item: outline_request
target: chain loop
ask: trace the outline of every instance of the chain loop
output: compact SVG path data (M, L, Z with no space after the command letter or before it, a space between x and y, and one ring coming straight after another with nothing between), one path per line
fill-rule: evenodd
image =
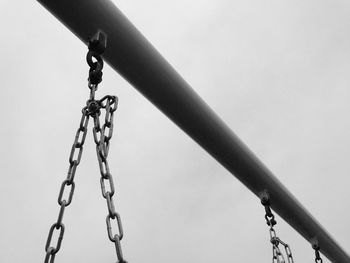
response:
M58 200L58 204L60 205L64 204L66 206L70 205L74 192L75 186L75 182L67 179L62 182L61 187L59 193ZM68 198L68 200L62 200L63 194L66 186L71 186Z
M109 179L106 179L103 177L100 178L100 182L101 186L102 195L106 200L108 194L111 198L114 195L115 191L115 189L113 179L111 175L107 178ZM108 191L106 191L106 187L104 181L107 180L108 180L110 186L110 190Z
M294 263L294 261L292 253L290 248L288 244L287 244L283 247L285 247L285 251L287 256L288 262L293 263Z
M116 212L111 215L107 215L106 220L107 230L109 239L113 242L117 241L115 240L116 236L118 236L119 241L121 241L123 237L123 230L121 221L120 216L117 212ZM118 229L119 233L114 235L113 235L112 231L111 218L112 220L116 219Z
M49 253L51 254L56 254L59 250L61 246L61 244L64 234L65 228L63 224L62 223L60 224L54 223L51 227L49 231L49 232L45 248L46 252L47 252L49 248L53 248L52 252ZM57 240L56 247L52 247L50 246L52 239L55 228L56 230L60 230L58 239Z

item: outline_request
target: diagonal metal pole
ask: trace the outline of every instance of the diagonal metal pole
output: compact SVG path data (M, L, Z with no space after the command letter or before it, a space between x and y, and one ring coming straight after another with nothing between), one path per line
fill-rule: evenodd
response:
M333 262L350 263L350 258L346 253L325 230L277 179L254 155L194 91L117 8L110 0L37 0L43 5L85 43L100 29L108 35L108 47L104 55L104 59L133 86L137 89L227 169L233 174L254 193L259 197L267 190L271 200L271 207L288 223L306 239L311 243L317 238L321 252Z

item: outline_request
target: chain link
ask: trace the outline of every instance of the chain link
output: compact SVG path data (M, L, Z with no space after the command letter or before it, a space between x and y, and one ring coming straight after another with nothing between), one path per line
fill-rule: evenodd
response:
M272 263L286 263L285 258L279 247L280 244L284 247L285 253L287 260L288 263L294 263L294 261L292 253L289 245L285 243L278 237L277 236L275 231L273 227L277 224L277 221L276 221L271 209L269 197L267 193L264 193L264 194L261 199L261 203L264 205L265 209L265 218L266 222L269 227L270 243L271 241L272 247Z
M76 133L74 141L71 150L69 158L69 166L68 170L67 177L62 183L60 189L58 197L58 203L60 207L58 218L56 222L51 226L46 243L45 248L46 254L44 262L47 263L54 263L56 253L60 250L61 245L64 234L65 228L64 224L62 222L65 208L71 204L74 192L75 186L74 178L77 166L79 165L83 150L83 146L85 141L86 136L89 117L88 113L85 108L82 109L82 115L79 127ZM51 245L53 236L55 230L59 231L59 236L56 243L54 247ZM64 197L64 195L66 188L70 188L69 193L67 198ZM77 148L78 150L77 158L75 158Z
M294 263L294 261L292 253L290 248L288 244L287 244L283 247L285 247L285 251L288 258L288 262L293 263Z

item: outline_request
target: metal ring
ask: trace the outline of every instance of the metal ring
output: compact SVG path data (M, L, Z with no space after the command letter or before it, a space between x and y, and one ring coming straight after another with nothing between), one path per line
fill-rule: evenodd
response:
M117 212L112 215L107 214L106 220L108 236L110 240L110 241L115 242L116 238L116 237L120 240L122 240L123 236L123 230L120 216ZM111 220L112 219L115 218L117 222L118 230L118 231L120 233L113 235L112 231Z
M61 205L64 203L65 207L66 206L70 205L71 202L73 197L75 186L75 182L67 179L62 182L58 198L58 202L60 206ZM64 191L65 190L65 186L71 186L70 191L68 196L68 200L62 200Z
M83 149L82 145L77 145L75 142L72 146L69 158L69 163L72 165L76 160L77 165L81 164L80 163L81 158ZM74 157L76 149L79 149L77 155L75 160Z
M107 193L111 196L109 197L113 197L114 193L115 193L115 189L112 175L110 174L109 173L108 178L105 178L101 176L100 179L101 188L103 197L106 198L107 198ZM110 189L106 191L106 186L104 180L105 182L105 180L109 182Z
M51 254L55 254L59 251L63 237L65 228L64 225L64 224L57 225L57 223L56 223L52 225L49 231L49 233L45 248L46 251L50 250L49 249L53 234L54 230L55 229L60 230L60 233L57 242L56 247L53 247Z
M90 67L97 71L99 71L103 69L103 67L104 63L102 58L99 53L90 50L87 54L86 59L87 62ZM92 58L95 58L97 62L94 62Z

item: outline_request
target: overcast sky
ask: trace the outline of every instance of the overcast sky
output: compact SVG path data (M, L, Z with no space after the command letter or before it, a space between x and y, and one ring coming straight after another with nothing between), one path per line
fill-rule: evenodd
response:
M350 2L339 0L284 1L187 0L113 0L118 7L245 143L331 234L349 254L350 250L350 193L349 189L350 127L350 35ZM107 65L104 70L104 79L96 96L118 95L120 102L115 118L115 130L110 149L109 160L117 191L115 202L124 226L123 252L129 263L146 262L160 263L191 262L270 262L272 254L268 231L264 218L264 210L259 201L248 189L214 160L165 116ZM58 210L57 197L61 182L66 176L70 149L88 93L87 82L86 46L36 1L0 0L1 39L0 58L2 113L0 165L2 172L0 188L0 262L44 262L44 248L49 228L57 220ZM108 239L105 226L106 204L100 193L99 174L91 130L87 137L82 160L76 175L76 188L73 202L65 211L64 222L66 229L63 243L55 262L116 262L115 248ZM314 256L310 245L277 215L276 234L291 246L295 262L313 262Z

